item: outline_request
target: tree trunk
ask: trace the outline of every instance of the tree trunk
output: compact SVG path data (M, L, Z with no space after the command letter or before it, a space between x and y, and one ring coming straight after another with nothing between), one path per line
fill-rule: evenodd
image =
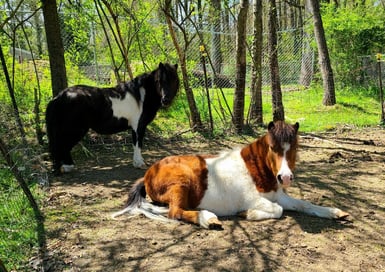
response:
M250 90L251 94L251 101L249 111L249 119L251 123L255 123L260 125L263 124L263 118L262 95L262 60L263 38L262 6L262 0L254 0L253 7L254 19L254 23L252 53L252 71L251 86Z
M276 33L277 25L276 2L276 0L270 1L268 26L269 30L269 42L270 68L271 85L272 93L272 101L273 117L273 121L277 121L279 120L284 121L285 117L284 116L284 109L282 101L282 96L279 71L278 60L277 31Z
M213 66L215 74L221 74L222 70L222 61L221 34L220 36L221 28L221 1L219 0L211 0L211 5L212 5L211 9L212 19L212 24L211 47L211 54ZM216 82L215 78L213 82Z
M13 86L12 86L5 59L3 51L1 44L0 45L0 62L1 62L4 75L7 85L12 103L14 113L16 120L17 126L19 130L24 146L27 146L27 143L26 136L23 123L20 117L20 115L15 95Z
M324 95L322 104L326 106L330 106L336 104L335 89L334 82L334 78L329 56L325 35L321 16L320 11L319 1L315 0L308 0L310 5L310 9L313 15L314 27L314 31L317 44L318 48L319 62L321 73L323 81Z
M301 55L301 71L300 75L299 84L300 84L306 87L309 87L312 80L314 70L314 66L313 59L314 58L313 49L311 48L310 41L311 41L310 36L306 30L306 29L302 28L301 35L301 46L302 50ZM305 1L304 8L304 15L302 16L300 7L299 10L300 14L298 17L300 21L298 25L303 26L302 17L309 18L311 14L309 7L308 1Z
M183 80L182 80L185 90L189 106L191 116L190 117L190 127L197 130L202 130L202 124L200 116L199 111L196 105L194 95L192 89L189 84L186 60L185 50L182 50L177 39L176 34L173 27L171 17L171 0L166 0L164 6L163 10L165 14L166 19L170 34L177 52L180 63Z
M247 18L248 4L248 0L240 0L240 8L237 20L237 42L236 65L236 82L234 98L233 111L233 121L237 133L241 133L243 128L244 114L245 87L246 71L246 28Z
M45 29L49 56L51 75L52 88L53 96L56 96L59 92L67 87L67 79L65 63L64 55L64 51L60 28L59 21L56 4L56 0L42 0L43 6L42 4L43 12Z

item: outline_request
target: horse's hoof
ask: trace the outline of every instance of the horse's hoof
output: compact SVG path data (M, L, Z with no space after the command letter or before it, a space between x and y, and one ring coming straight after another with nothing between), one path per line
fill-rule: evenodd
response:
M350 214L341 210L339 210L336 214L336 215L335 219L339 220L343 220L350 216Z
M133 164L134 168L146 170L148 167L146 164L139 164L141 165L137 164Z
M75 167L74 165L69 165L63 164L60 168L60 172L63 173L70 173L70 172L74 171Z
M223 227L221 221L220 221L216 218L212 218L208 220L208 228L211 230L223 230Z

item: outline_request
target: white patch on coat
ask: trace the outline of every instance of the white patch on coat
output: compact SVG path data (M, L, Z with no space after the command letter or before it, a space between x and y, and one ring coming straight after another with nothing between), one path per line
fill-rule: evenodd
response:
M130 93L126 93L126 95L124 99L110 97L112 104L113 116L117 118L124 118L128 120L128 125L132 127L136 132L138 125L139 119L142 113L143 109L143 103L145 96L145 90L142 86L140 89L140 99L139 104L136 100Z
M206 159L208 170L208 187L198 207L199 208L208 210L219 216L234 215L241 211L244 211L254 207L259 202L257 201L261 198L243 160L240 153L240 148L220 155L219 157L215 158Z
M66 94L68 98L73 99L77 97L79 95L75 92L67 91Z

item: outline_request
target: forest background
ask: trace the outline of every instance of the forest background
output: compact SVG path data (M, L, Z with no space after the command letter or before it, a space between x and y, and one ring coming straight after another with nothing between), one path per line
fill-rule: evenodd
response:
M44 192L38 188L49 183L49 173L44 158L46 143L44 131L44 111L49 100L67 85L82 84L110 86L154 69L160 62L178 63L180 68L181 93L171 111L161 113L151 129L156 133L170 135L187 131L202 133L211 137L223 137L230 132L245 133L273 119L285 119L290 122L299 121L304 131L330 130L340 125L363 126L375 126L384 121L382 95L379 83L384 73L381 63L385 44L385 1L300 1L179 1L130 1L120 2L103 0L65 1L0 0L1 49L0 102L1 178L0 214L1 218L0 261L9 260L10 267L21 266L44 246L44 223L36 201ZM321 17L322 37L328 44L322 53L317 33L317 14ZM325 52L330 65L326 76L322 69ZM27 224L32 227L21 231Z

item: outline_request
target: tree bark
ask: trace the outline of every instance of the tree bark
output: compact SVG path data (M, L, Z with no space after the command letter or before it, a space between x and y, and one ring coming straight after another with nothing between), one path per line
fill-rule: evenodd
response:
M248 0L240 0L240 8L237 20L237 42L236 65L236 82L234 98L233 111L233 123L235 127L237 133L241 133L243 129L244 113L245 88L246 68L246 28L247 18L248 4Z
M189 84L186 60L185 50L182 50L177 39L172 23L171 14L171 0L166 0L164 4L163 10L165 14L166 19L170 34L177 52L180 63L183 80L182 80L186 94L189 106L191 116L190 117L190 127L196 130L202 130L202 124L200 116L199 111L196 105L194 95L192 89Z
M273 121L277 121L279 120L284 121L285 117L284 116L284 109L282 101L282 94L281 87L279 70L278 61L278 54L277 33L276 31L277 27L276 0L270 1L268 26L269 30L269 46L270 66L270 70L272 98Z
M64 49L61 34L58 15L56 3L56 0L42 0L43 6L42 4L43 12L45 29L49 56L51 76L52 88L53 96L56 96L59 92L67 87L67 79L64 54Z
M324 95L322 103L326 106L330 106L336 104L335 89L334 82L334 78L329 56L328 49L325 36L320 10L319 1L315 0L308 0L309 2L310 9L313 15L314 29L315 36L318 48L319 62L322 77L323 81Z
M221 74L222 70L222 59L221 36L220 31L221 33L221 1L219 0L211 0L211 4L212 24L211 49L211 54L214 71L216 75ZM213 82L216 82L215 78Z
M300 75L299 84L300 84L306 87L309 87L311 83L313 75L314 69L313 57L314 57L313 51L310 44L310 37L305 28L301 32L301 45L302 49L301 66L301 71ZM304 10L304 17L307 18L311 16L310 8L308 2L310 1L305 1ZM302 17L300 14L299 18L301 19ZM299 25L303 25L302 21ZM301 11L301 9L298 10Z
M263 124L263 118L262 95L262 60L263 38L263 32L262 9L262 0L254 0L253 4L254 22L252 53L252 71L251 86L250 90L251 94L251 101L249 111L249 118L250 122L255 123L260 125Z

